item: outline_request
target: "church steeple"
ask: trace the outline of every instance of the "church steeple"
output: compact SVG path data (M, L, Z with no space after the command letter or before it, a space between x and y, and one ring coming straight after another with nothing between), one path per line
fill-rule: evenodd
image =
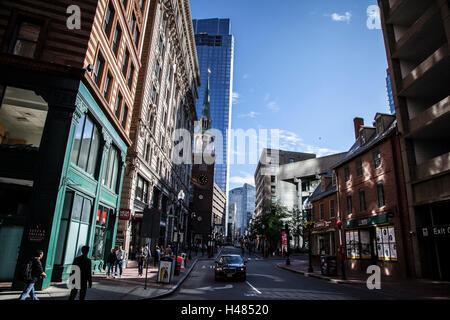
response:
M205 91L203 104L202 113L201 120L200 118L201 124L202 132L204 132L210 129L211 129L212 119L211 121L210 108L210 77L211 71L212 70L208 69L208 76L207 83Z

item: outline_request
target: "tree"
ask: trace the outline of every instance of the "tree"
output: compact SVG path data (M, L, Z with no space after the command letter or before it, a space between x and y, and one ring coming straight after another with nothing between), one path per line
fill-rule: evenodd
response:
M295 209L290 210L288 215L289 219L288 223L290 231L290 233L295 240L295 246L298 250L300 246L300 238L304 238L306 227L305 225L307 221L307 218L303 211L297 208L293 208ZM302 247L303 249L304 247L305 242L303 240Z
M281 241L281 232L284 228L285 220L289 217L289 213L287 209L278 203L273 203L269 206L265 207L265 208L260 215L256 216L253 220L249 230L252 238L258 236L264 239L267 238L271 252L275 251Z

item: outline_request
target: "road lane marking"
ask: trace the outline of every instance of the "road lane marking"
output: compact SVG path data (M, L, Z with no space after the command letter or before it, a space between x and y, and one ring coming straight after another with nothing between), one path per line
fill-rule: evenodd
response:
M253 286L247 281L245 282L255 291L259 294L262 294L260 291Z

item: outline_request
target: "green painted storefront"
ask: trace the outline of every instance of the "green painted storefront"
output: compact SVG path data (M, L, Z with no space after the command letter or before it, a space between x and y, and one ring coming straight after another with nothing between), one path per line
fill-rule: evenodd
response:
M38 93L48 104L48 110L39 150L30 151L24 154L14 150L2 151L7 167L0 169L1 175L13 178L30 180L34 183L29 189L30 199L25 201L29 207L29 212L18 223L11 220L9 229L14 227L23 231L15 237L20 245L14 274L9 274L9 281L13 281L12 288L20 290L24 287L21 278L21 266L38 249L44 250L44 257L42 261L47 277L36 285L37 290L50 286L50 282L59 282L68 279L68 270L75 257L81 253L81 247L88 244L91 248L89 256L93 262L93 272L97 273L103 270L104 258L115 244L121 191L125 166L127 146L87 88L80 80L58 77L37 72L29 72L26 78L11 68L0 83L4 87L20 87Z
M46 263L46 270L53 269L52 276L47 277L43 283L43 287L47 287L51 281L59 281L68 279L68 269L76 256L80 254L82 245L89 245L91 249L90 256L93 260L93 271L97 273L103 270L104 259L115 242L118 219L118 215L127 147L110 123L86 87L81 83L76 100L76 105L65 156L62 177L57 198Z

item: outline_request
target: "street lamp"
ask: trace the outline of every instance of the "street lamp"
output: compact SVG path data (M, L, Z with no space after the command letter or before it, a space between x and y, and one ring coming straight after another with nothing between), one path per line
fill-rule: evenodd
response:
M177 222L178 223L177 230L177 241L176 248L175 253L176 251L175 258L175 271L177 270L178 260L179 239L180 237L180 227L181 225L179 221L180 219L182 208L182 204L184 200L185 196L183 190L180 190L179 194L178 192L179 211Z
M191 260L192 258L191 254L192 250L192 223L193 221L196 217L196 213L194 212L193 211L190 217L189 224L189 254L188 259Z
M311 235L312 225L313 225L311 213L312 207L312 205L309 201L305 203L305 208L307 211L307 217L308 223L307 221L308 237L308 247L309 259L309 263L308 272L311 273L313 272L312 261L312 250Z

